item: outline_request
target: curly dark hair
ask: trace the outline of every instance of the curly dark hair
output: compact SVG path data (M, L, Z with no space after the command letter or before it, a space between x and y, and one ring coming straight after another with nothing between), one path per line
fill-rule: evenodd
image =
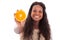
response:
M42 34L45 38L45 40L50 40L51 37L50 36L51 32L50 34L50 27L48 22L47 15L45 9L46 9L45 5L41 2L36 2L32 3L32 4L29 10L27 18L25 24L23 31L24 31L24 36L23 37L25 38L23 39L28 38L28 40L29 40L29 37L32 36L33 28L33 21L34 21L31 17L31 12L34 5L40 5L43 9L43 17L39 22L39 26L38 24L39 28L38 26L39 30L39 34L38 34L39 38L36 40L39 40L40 36L39 35Z

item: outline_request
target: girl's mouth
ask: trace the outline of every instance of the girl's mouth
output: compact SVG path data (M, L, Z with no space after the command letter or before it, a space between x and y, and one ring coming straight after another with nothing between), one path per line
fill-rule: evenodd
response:
M35 15L34 18L39 18L39 16L37 15Z

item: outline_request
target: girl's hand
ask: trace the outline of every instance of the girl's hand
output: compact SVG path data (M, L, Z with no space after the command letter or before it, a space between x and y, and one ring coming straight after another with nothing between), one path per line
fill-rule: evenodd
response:
M23 28L25 23L25 20L21 22L17 21L14 17L14 19L17 25L17 28L14 29L15 32L19 34L19 33L23 32ZM15 15L15 14L14 13L14 15Z

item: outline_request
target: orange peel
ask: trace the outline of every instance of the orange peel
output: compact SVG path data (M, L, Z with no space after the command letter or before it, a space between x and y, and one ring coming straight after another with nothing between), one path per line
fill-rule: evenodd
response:
M26 19L26 13L21 9L22 10L17 10L14 16L16 20L20 22Z

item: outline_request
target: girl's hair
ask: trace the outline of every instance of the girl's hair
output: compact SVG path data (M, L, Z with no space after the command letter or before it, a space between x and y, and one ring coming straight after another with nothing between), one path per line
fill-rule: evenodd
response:
M39 22L39 34L38 34L39 38L36 40L39 40L40 36L39 35L42 34L45 38L45 40L50 40L50 27L48 22L47 15L45 9L46 9L45 5L41 2L36 2L32 3L32 4L29 10L27 19L26 20L24 28L24 37L23 35L24 39L27 38L28 38L28 39L29 40L29 38L30 37L32 36L33 30L33 19L31 17L31 12L34 5L40 5L43 9L43 17Z

